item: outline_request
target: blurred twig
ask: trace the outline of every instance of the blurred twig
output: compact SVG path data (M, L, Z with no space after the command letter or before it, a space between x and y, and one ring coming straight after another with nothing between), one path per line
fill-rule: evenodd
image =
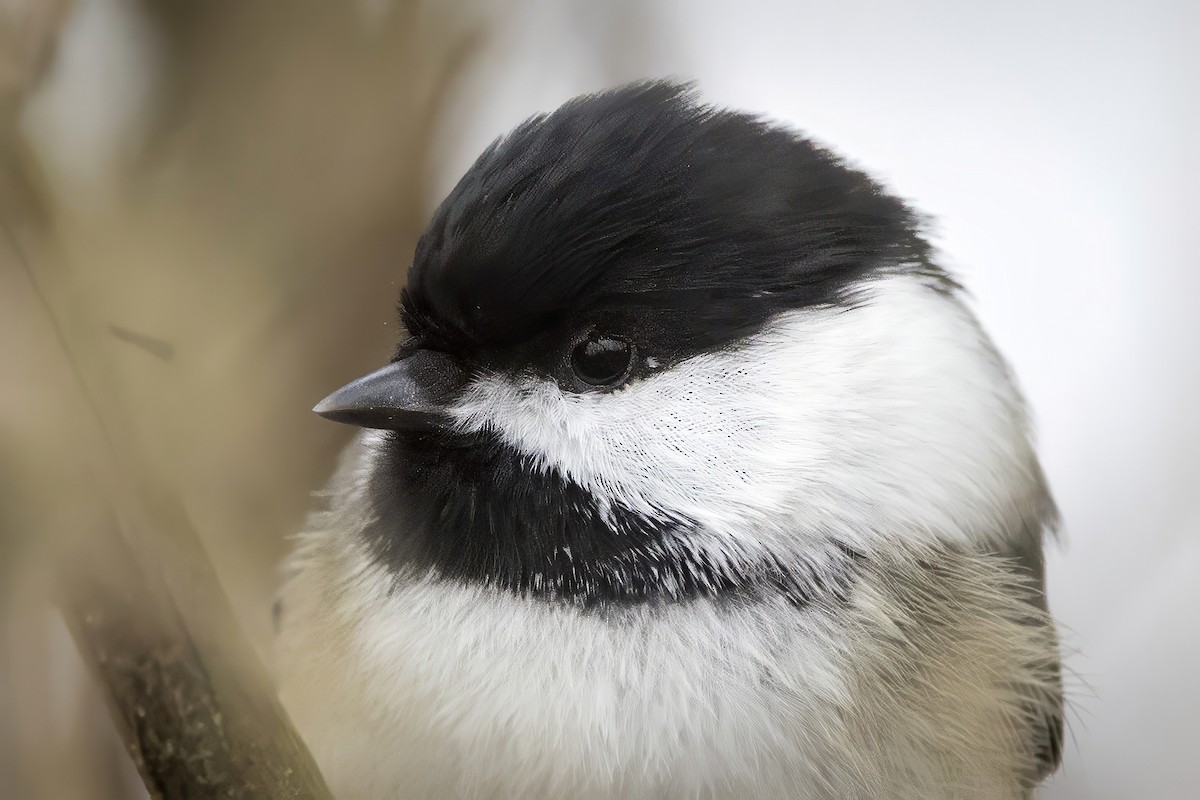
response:
M151 791L158 796L326 797L312 760L296 739L216 577L218 572L257 644L285 532L294 529L344 432L309 421L308 407L331 387L385 355L395 296L378 288L400 280L427 212L426 180L435 120L460 71L478 46L478 20L453 3L398 2L366 26L352 4L305 0L182 2L119 3L120 13L148 14L155 92L104 170L98 204L64 206L78 180L46 160L46 180L38 173L51 139L22 141L15 121L36 79L11 80L0 129L0 309L17 309L17 321L5 327L11 391L0 397L0 436L13 444L2 465L18 474L19 525L11 525L33 552L36 536L55 534L64 617L109 701L117 725ZM83 757L40 744L51 755L28 773L81 765ZM104 790L57 792L53 776L36 775L43 798L94 797ZM44 71L48 55L15 62ZM122 83L113 80L101 96L117 98ZM31 703L25 722L49 714ZM53 53L53 36L45 36L37 52ZM123 113L117 100L99 114ZM58 668L45 653L38 664Z
M197 536L173 493L161 484L140 454L116 403L99 401L104 360L96 345L104 336L85 335L102 329L71 284L56 249L45 209L53 208L15 130L16 113L5 113L0 128L0 260L6 268L5 285L26 309L41 308L45 315L26 344L56 362L41 365L45 396L59 406L59 430L39 443L44 451L57 455L54 501L66 499L73 535L60 537L62 610L81 650L108 697L122 736L154 797L329 798L323 779L275 698L271 683L242 634ZM32 68L41 71L42 60L33 58Z
M33 268L13 224L4 221L5 261L27 272L30 299L44 306L65 372L71 376L70 423L63 428L86 466L79 474L85 485L64 486L82 518L93 523L79 546L64 553L63 612L82 652L106 691L124 739L151 793L156 797L329 798L320 773L275 699L271 684L242 635L196 534L175 498L157 482L126 444L131 440L117 436L94 397L84 360L73 353L59 318L68 307L77 326L88 314L54 291L53 282Z

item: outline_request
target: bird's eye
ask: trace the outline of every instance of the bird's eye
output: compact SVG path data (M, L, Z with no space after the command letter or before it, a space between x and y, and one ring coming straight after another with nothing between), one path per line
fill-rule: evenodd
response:
M628 377L634 356L634 348L631 342L621 337L596 333L592 333L576 345L570 355L571 366L578 379L588 386L601 387L613 387L621 383Z

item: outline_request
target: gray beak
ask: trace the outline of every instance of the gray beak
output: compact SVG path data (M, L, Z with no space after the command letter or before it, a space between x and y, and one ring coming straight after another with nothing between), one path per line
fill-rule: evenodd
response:
M418 350L403 358L351 382L331 394L314 407L313 411L327 419L368 428L396 430L427 428L450 422L447 407L459 394L467 382L467 375L450 356L436 351Z

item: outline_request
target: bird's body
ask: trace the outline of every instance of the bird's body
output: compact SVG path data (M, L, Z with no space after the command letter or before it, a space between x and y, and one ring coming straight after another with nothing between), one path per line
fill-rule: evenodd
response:
M403 312L413 336L390 366L326 401L322 413L372 427L348 451L300 545L282 601L283 699L339 798L1022 798L1056 764L1061 734L1057 646L1042 594L1041 535L1054 513L1028 435L1024 407L1005 366L957 295L957 287L934 266L905 206L803 139L742 116L695 106L677 87L652 83L588 98L528 124L485 153L443 205L418 249Z

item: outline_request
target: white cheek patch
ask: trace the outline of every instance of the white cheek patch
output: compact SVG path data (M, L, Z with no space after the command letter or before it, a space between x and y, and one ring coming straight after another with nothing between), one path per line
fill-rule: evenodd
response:
M780 424L797 408L767 389L770 378L759 358L749 352L745 361L720 354L700 356L611 393L569 394L551 382L528 377L516 385L497 375L479 380L453 412L463 429L493 428L511 445L530 456L539 467L556 469L591 492L604 508L615 502L653 518L689 518L722 528L778 509L792 490L788 476L806 455L801 449L779 447L771 441Z
M696 356L609 393L570 393L543 379L484 376L476 381L452 412L462 430L491 429L543 469L556 469L589 491L605 508L617 503L653 518L689 518L725 543L757 548L771 538L837 535L848 543L866 547L877 532L974 540L1011 529L1014 511L1041 489L1020 399L1002 363L967 310L953 297L935 291L917 277L898 275L878 280L855 307L805 309L783 314L759 335L724 351Z

